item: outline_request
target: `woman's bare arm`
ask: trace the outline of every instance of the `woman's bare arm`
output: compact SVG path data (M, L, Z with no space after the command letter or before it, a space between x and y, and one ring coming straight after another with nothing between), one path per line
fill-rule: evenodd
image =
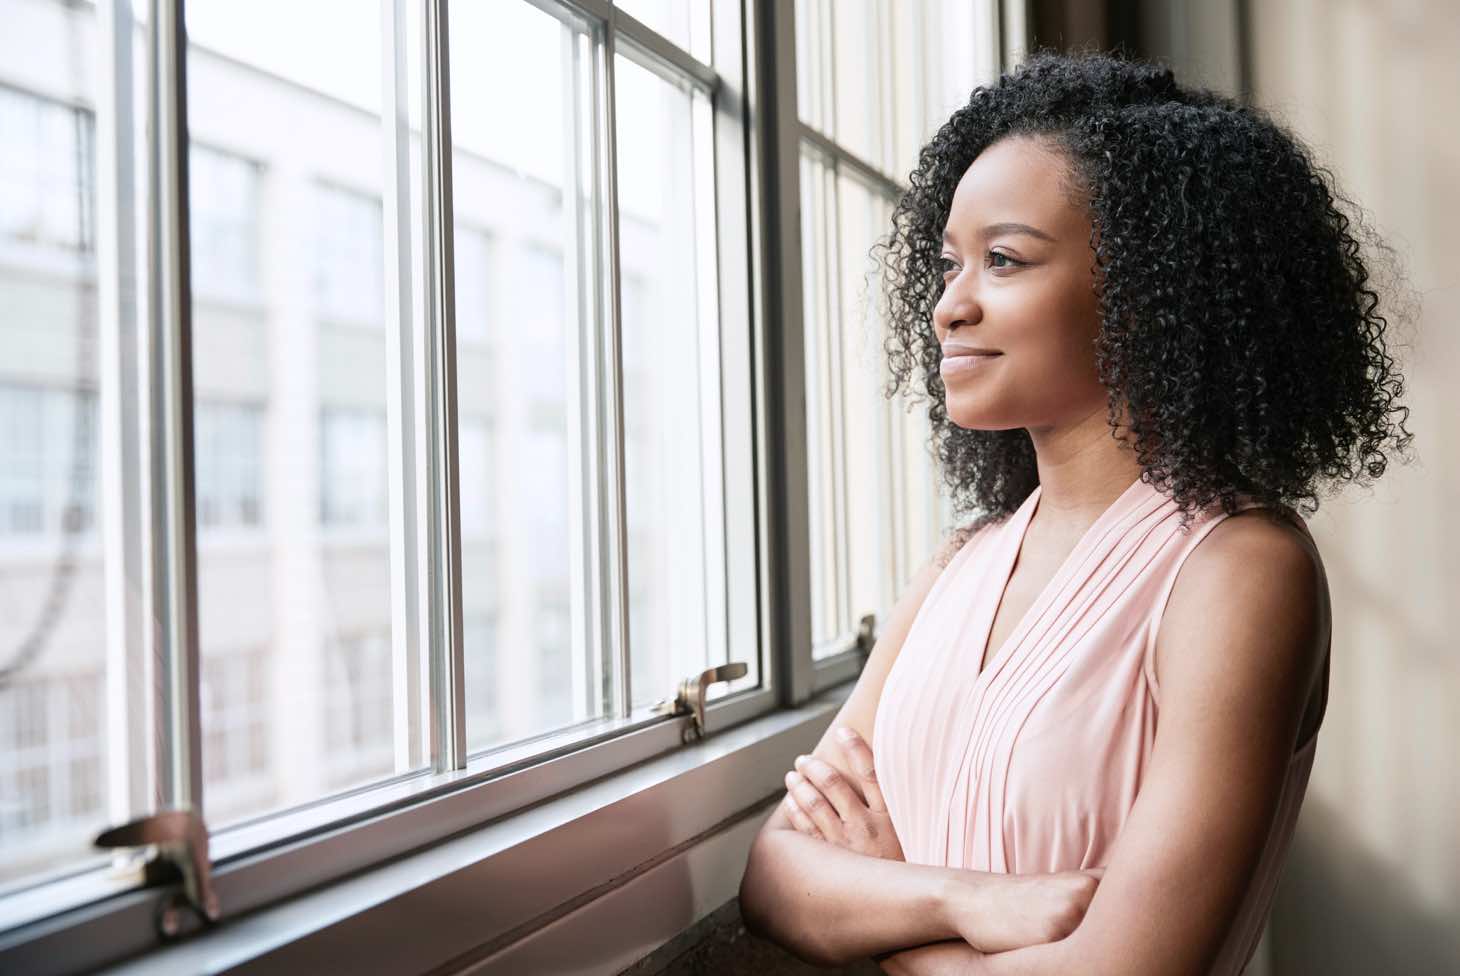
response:
M988 889L1005 879L1001 876L862 856L798 833L781 807L777 808L754 842L740 890L740 907L748 928L814 963L829 964L962 936L968 932L967 919L978 912ZM875 712L885 679L928 592L960 540L957 536L916 575L895 607L850 696L812 754L854 781L841 750L831 739L832 730L843 724L852 727L870 743Z
M960 897L976 905L982 892L968 872L866 856L803 835L789 827L773 827L768 823L758 838L741 887L741 911L748 929L785 947L806 962L828 966L932 942L961 937L952 911L954 887L964 889ZM772 817L785 817L780 806Z

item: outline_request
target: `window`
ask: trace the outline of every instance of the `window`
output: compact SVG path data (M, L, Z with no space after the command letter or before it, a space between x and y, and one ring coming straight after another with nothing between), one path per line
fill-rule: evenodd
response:
M93 184L93 121L89 112L0 85L0 234L13 241L77 252L91 251L94 247Z
M272 729L265 708L269 698L267 686L271 673L269 648L265 646L209 650L202 676L201 690L204 773L211 820L227 822L270 807L274 800L271 773L275 763L275 733L282 745L288 746L290 728Z
M401 406L399 338L411 334L418 282L395 271L415 253L419 206L408 164L387 161L394 128L379 115L387 52L408 38L383 36L378 16L361 17L339 5L320 5L290 20L287 44L266 16L214 0L186 4L189 35L187 88L192 196L194 431L195 507L199 528L197 627L202 657L203 803L218 844L248 844L254 828L352 789L427 768L422 690L407 679L408 659L419 661L395 615L409 583L407 564L392 564L391 485L404 498L402 447L390 445L414 424ZM406 158L417 148L409 134L400 141ZM353 737L383 735L386 748ZM226 758L210 760L209 748L226 750Z
M341 408L326 408L321 417L322 464L320 477L322 488L320 516L324 525L335 526L384 527L388 517L386 467L386 418L378 412Z
M319 212L314 225L318 233L316 256L316 285L318 314L324 320L346 324L381 325L384 315L384 272L382 215L379 201L368 196L322 183L314 189Z
M95 396L87 392L0 384L0 537L79 535L93 531L96 520L96 470L97 448Z
M140 663L138 658L108 651L108 639L129 623L140 626L145 581L112 541L127 538L123 509L105 515L106 502L142 472L113 476L104 486L102 447L116 444L117 425L103 433L101 354L107 337L98 286L99 254L108 253L123 267L127 256L104 248L98 218L97 102L85 81L93 77L89 56L69 57L59 43L80 43L92 13L53 4L27 7L23 17L8 12L1 56L9 83L0 85L0 435L0 780L0 909L31 899L30 885L102 864L90 842L113 814L150 808L145 782L126 773L130 748L146 738L141 709L108 702L107 689ZM114 197L105 203L114 215L134 204ZM108 604L109 588L134 600ZM113 310L137 297L118 295Z
M199 402L194 414L195 501L199 530L226 528L258 528L262 523L262 410L255 405Z
M939 495L927 450L927 417L909 415L910 402L884 402L880 391L886 375L877 299L880 285L870 248L890 230L891 212L918 149L976 85L995 74L997 48L969 43L970 37L996 35L996 4L924 0L895 6L887 0L796 0L796 25L803 304L813 654L818 661L833 658L852 647L865 614L886 615L902 586L948 529L948 502ZM895 455L906 463L891 466L883 460Z
M394 699L390 668L391 649L389 631L344 636L331 642L328 652L324 707L324 746L328 761L326 774L332 788L342 789L389 774L394 767L391 713Z
M260 175L258 165L237 155L203 145L194 145L190 152L189 165L192 236L192 281L194 293L199 299L247 304L261 301L258 228Z
M745 677L709 688L709 737L809 698L813 650L842 650L861 613L880 610L938 535L938 495L917 425L874 397L878 328L862 257L887 221L914 118L961 68L943 29L986 30L955 3L843 3L797 3L511 0L392 3L368 17L343 3L291 7L287 33L245 4L188 0L184 73L124 5L34 3L0 48L37 47L30 95L0 87L0 295L18 312L0 327L0 833L0 970L24 947L56 948L74 970L104 968L154 938L154 896L106 899L141 883L90 847L101 828L167 806L203 809L224 916L268 906L457 836L661 760L682 760L690 721L654 707L706 667L743 661ZM784 178L765 146L802 161L802 182L774 189L804 212L805 308L784 308L758 277L781 235L766 225L764 182ZM757 90L768 56L827 100L823 114L802 113L789 147L755 131L789 113ZM806 344L806 414L768 412L778 336ZM122 52L162 90L150 100L62 54L97 42ZM191 243L189 315L144 307L149 295L173 295L181 262L148 260L150 233ZM773 506L804 489L811 504L813 559L782 568L799 527L784 531ZM186 146L170 145L148 106L180 104L188 108ZM808 27L794 45L760 47L762 13ZM866 78L857 107L830 102L833 31L843 82ZM129 328L162 366L96 351ZM33 251L96 254L39 276ZM782 638L781 622L815 610L814 632ZM668 811L669 834L695 822ZM810 486L784 484L804 464Z
M101 673L93 670L26 680L0 686L0 840L6 856L0 860L0 886L59 859L86 855L86 831L102 814L103 747L98 726L102 690Z
M704 94L691 85L666 78L620 56L617 75L623 289L622 350L626 387L624 422L628 528L629 637L634 702L646 704L673 693L680 679L727 660L726 631L712 622L723 619L724 506L719 435L719 335L712 222L702 210L712 205L707 188L711 158L710 108Z
M463 224L456 227L454 244L455 270L456 329L458 338L464 343L478 344L486 342L490 337L492 281L492 242L488 232Z

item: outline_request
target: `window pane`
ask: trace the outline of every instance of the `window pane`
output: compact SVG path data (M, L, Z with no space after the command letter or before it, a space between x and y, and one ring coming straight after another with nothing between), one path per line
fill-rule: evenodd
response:
M826 0L795 0L795 19L798 115L801 121L824 134L830 134L832 126L828 107L830 94L825 80L829 72L828 53L829 35L823 25L827 12Z
M830 25L834 45L832 89L835 106L834 137L838 143L872 164L886 166L887 147L882 125L886 110L886 90L878 40L885 36L884 5L880 0L835 0Z
M974 87L997 79L1000 54L996 0L898 0L891 23L895 71L891 96L896 106L895 149L892 174L904 179L916 165L917 153L956 109L967 103Z
M390 474L387 347L400 326L386 319L386 283L400 277L385 267L384 191L400 179L407 196L418 181L384 168L386 131L379 115L383 66L394 39L380 35L380 17L344 0L297 5L192 0L187 8L190 39L188 73L193 271L193 356L205 802L213 829L415 769L424 763L419 750L395 745L420 740L420 702L394 680L406 635L392 632L391 607L405 581L392 578L390 555ZM410 282L398 282L408 309Z
M615 6L662 35L703 62L709 63L710 31L710 0L615 0Z
M105 490L118 498L121 478L102 481L102 399L120 388L105 367L103 321L98 295L99 206L115 214L141 215L145 121L139 114L114 127L135 142L117 147L130 155L139 183L101 195L98 154L98 112L112 112L90 55L100 43L95 10L82 5L50 2L4 6L0 53L7 82L0 86L0 446L0 806L0 891L89 864L104 863L90 843L104 827L150 810L151 790L144 771L129 765L129 751L150 748L150 732L144 723L147 682L131 666L142 658L140 638L132 640L124 623L140 627L147 578L140 565L125 563L104 522ZM111 228L129 227L137 236L117 244L117 263L135 275L140 268L141 222L110 221ZM140 319L135 291L111 299ZM120 432L115 403L106 418Z
M591 193L592 169L585 138L592 48L584 31L519 0L486 5L471 1L450 5L452 111L458 392L458 432L467 736L471 751L488 749L606 715L609 697L601 664L594 659L583 601L583 482L581 357L592 356L591 304L581 282L591 280L590 199L580 199L575 187Z
M885 375L882 327L876 305L881 281L870 254L873 242L885 233L891 212L884 198L844 172L838 181L842 367L843 401L846 431L846 525L850 622L854 625L865 615L890 609L892 558L892 515L888 458L891 445L885 426L888 416L881 390Z
M836 284L835 186L831 170L815 152L803 147L800 169L803 269L803 306L807 424L807 463L810 545L813 654L819 657L839 649L831 644L850 629L850 614L843 609L845 556L840 455L840 369L837 361L842 343L836 341L833 323L839 322L839 294Z
M718 379L720 373L711 208L708 104L704 96L665 80L622 56L616 62L622 286L622 346L628 538L631 683L634 706L673 696L680 680L725 660L723 517Z

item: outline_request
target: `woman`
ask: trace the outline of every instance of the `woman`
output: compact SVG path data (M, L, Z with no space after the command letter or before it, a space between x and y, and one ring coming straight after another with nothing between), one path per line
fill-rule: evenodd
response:
M757 837L740 890L746 925L812 961L829 965L873 954L890 973L1240 973L1255 949L1303 796L1326 700L1331 612L1321 559L1292 501L1316 512L1319 482L1380 476L1390 447L1403 452L1412 436L1355 226L1335 206L1331 179L1293 137L1254 108L1175 84L1171 71L1100 55L1039 54L969 100L923 149L883 253L893 391L926 383L938 456L958 508L984 514L952 537L902 594L850 697L820 744L787 775L787 795Z

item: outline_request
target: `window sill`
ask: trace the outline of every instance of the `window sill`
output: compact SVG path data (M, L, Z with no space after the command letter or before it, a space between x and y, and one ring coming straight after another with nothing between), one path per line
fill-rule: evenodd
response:
M118 971L129 973L224 973L261 968L267 971L445 972L502 973L554 969L615 974L735 896L747 851L796 755L811 751L851 690L850 682L798 708L778 711L650 760L320 889L229 919L210 930L146 953ZM17 971L72 971L95 965L91 938L43 938L0 946L0 960ZM129 896L151 901L156 891Z

